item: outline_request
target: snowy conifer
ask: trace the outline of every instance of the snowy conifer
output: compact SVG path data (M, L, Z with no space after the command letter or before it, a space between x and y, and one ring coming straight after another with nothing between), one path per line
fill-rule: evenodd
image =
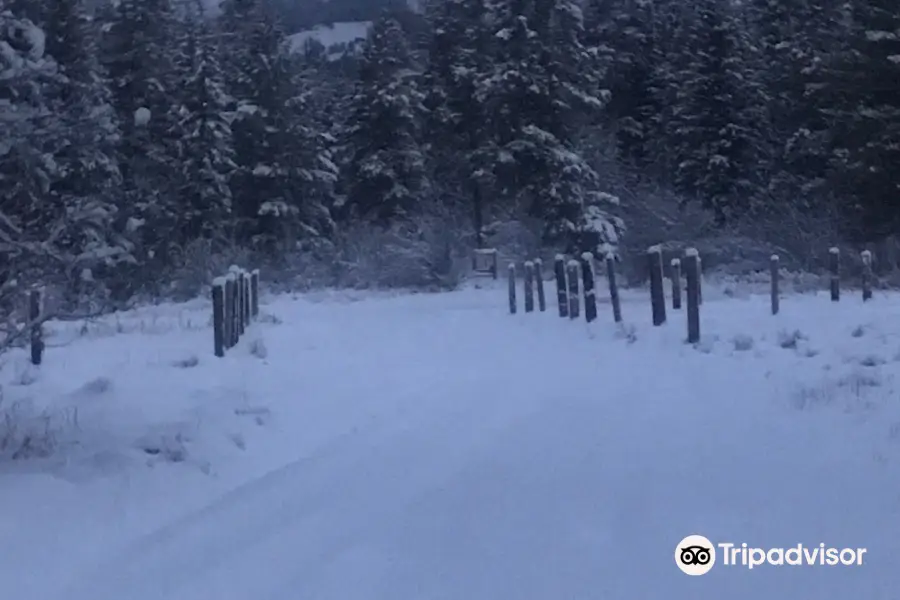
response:
M369 34L359 70L359 77L348 116L346 138L348 163L346 172L347 204L351 212L359 217L385 223L397 218L408 218L418 212L422 193L426 186L425 163L419 140L423 105L407 43L399 24L391 18L382 18L374 24Z

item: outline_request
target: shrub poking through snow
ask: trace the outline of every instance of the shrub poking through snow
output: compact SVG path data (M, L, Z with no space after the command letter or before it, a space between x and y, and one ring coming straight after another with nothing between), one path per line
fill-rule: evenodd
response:
M0 461L9 460L24 460L38 458L46 458L54 454L59 446L63 432L67 426L74 426L74 416L69 412L52 413L48 411L38 412L31 402L4 403L0 393Z
M751 350L754 346L754 340L751 336L743 334L739 334L733 338L733 343L735 351L747 351Z
M630 344L634 344L637 340L637 336L636 329L634 325L627 325L619 322L619 326L616 331L616 338L626 340Z
M173 366L180 368L191 368L195 367L199 365L199 358L195 355L182 359L173 362Z
M251 342L250 347L250 353L255 357L261 359L266 359L268 355L267 348L262 338L256 338Z
M791 332L783 330L778 333L778 344L781 348L788 349L796 349L800 341L803 341L807 339L798 329Z

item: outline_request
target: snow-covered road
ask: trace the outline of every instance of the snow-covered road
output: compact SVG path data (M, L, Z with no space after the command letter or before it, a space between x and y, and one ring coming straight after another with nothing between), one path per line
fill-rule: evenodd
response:
M280 300L271 306L283 323L262 329L269 357L256 366L238 366L254 357L233 357L231 388L252 379L245 392L272 417L241 458L215 454L217 486L201 482L211 475L180 473L177 486L167 487L169 463L155 467L152 479L129 467L129 489L86 509L101 530L57 540L42 555L78 554L79 543L92 549L84 559L53 567L40 585L19 573L20 591L37 600L428 600L703 598L896 598L900 574L893 566L900 546L891 526L897 520L900 452L892 425L900 422L894 383L900 326L882 327L900 313L896 299L881 298L882 306L832 305L820 297L788 300L783 316L768 317L763 300L712 300L704 307L707 341L698 350L683 344L683 315L672 315L666 328L649 328L649 308L635 303L626 318L637 325L632 342L617 332L606 312L594 326L563 321L552 314L505 316L501 290L373 300L350 304ZM802 545L868 548L864 566L716 567L702 578L683 575L672 560L677 542L695 532L716 541L770 548ZM75 484L70 497L99 492L126 475L113 474L98 483ZM810 339L784 349L784 331L800 328ZM129 519L98 517L98 510L118 511L129 502ZM736 337L753 338L752 349L737 350Z

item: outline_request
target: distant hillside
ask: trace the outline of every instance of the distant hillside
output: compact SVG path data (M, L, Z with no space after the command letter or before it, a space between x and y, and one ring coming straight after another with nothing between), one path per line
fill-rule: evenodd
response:
M413 4L418 4L417 0L271 0L273 7L277 12L286 32L290 34L310 30L319 25L328 25L337 23L370 22L375 20L385 11L398 11L414 9Z
M348 51L353 51L367 36L368 29L371 25L371 21L360 21L358 22L337 22L330 25L318 25L310 29L298 32L287 37L293 51L301 51L308 40L313 39L324 45L330 59L337 59Z

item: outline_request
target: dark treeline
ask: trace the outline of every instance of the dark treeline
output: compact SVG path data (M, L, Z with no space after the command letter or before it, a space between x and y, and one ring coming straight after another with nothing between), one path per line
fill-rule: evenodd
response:
M705 215L706 232L738 232L802 255L804 243L873 243L895 233L900 215L900 4L886 0L856 0L850 9L837 0L770 0L678 2L647 0L435 0L418 16L403 13L377 20L360 55L331 63L314 43L291 54L272 7L263 0L225 0L213 18L194 0L120 0L88 14L79 0L0 0L0 280L7 285L25 278L59 283L71 295L102 292L113 298L170 292L161 282L185 280L192 268L200 281L215 267L243 256L274 268L289 264L305 278L337 277L365 259L382 273L380 283L409 282L382 275L389 267L372 256L375 249L415 258L416 279L439 283L457 248L489 242L504 219L533 224L544 242L565 251L593 250L635 239L657 218L653 242L675 233L686 213Z

